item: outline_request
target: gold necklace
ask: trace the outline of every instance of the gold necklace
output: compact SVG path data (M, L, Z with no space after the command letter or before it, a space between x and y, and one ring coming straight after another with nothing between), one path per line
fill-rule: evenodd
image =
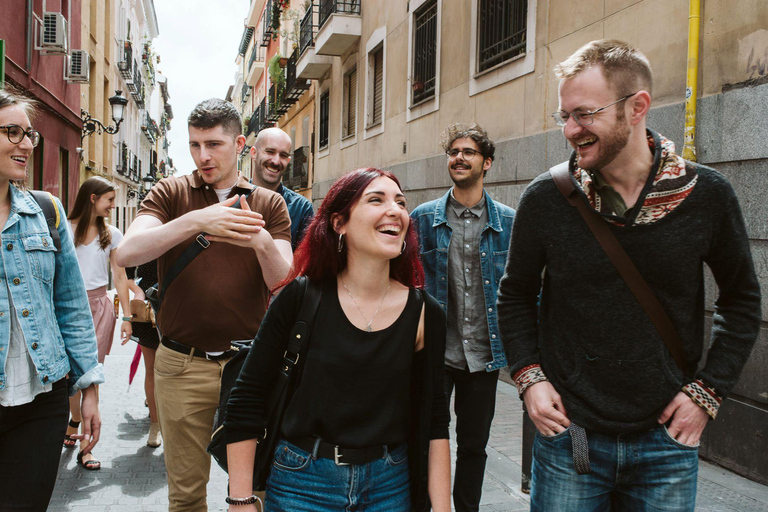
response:
M367 332L372 332L372 328L371 326L383 303L391 287L391 281L389 282L388 287L379 304L370 321L367 320L361 309L359 305L351 293L341 277L339 277L340 281L351 299L357 308L360 314L367 323L367 324L364 330Z

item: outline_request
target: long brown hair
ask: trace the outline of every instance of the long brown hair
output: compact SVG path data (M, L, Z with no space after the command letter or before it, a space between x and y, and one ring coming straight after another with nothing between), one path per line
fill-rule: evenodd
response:
M72 210L68 218L71 221L77 221L77 226L74 233L74 243L76 247L84 244L86 238L90 220L94 205L91 201L91 195L95 194L97 198L106 193L116 190L116 187L109 181L101 177L90 177L84 181L79 190ZM111 243L111 234L103 217L99 216L95 219L99 234L99 245L102 250L106 249Z
M371 182L380 177L390 178L400 188L399 180L390 172L370 167L349 172L338 179L331 187L306 231L303 239L294 255L293 265L286 279L278 287L283 286L302 274L312 280L323 281L334 278L347 267L347 249L338 250L338 235L333 228L332 217L337 214L345 224L349 219L351 210ZM410 222L405 237L406 247L402 254L392 260L390 264L390 277L407 286L423 288L424 278L423 268L419 256L419 245L413 222Z

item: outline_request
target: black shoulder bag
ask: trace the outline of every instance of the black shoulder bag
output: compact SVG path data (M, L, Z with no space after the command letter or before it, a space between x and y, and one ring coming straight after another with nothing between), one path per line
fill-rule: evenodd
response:
M297 363L304 358L322 294L319 286L303 276L296 279L303 284L304 294L298 315L291 330L281 366L266 405L266 424L265 437L258 443L254 464L253 491L263 491L272 465L274 451L279 438L283 416L297 384L297 377L302 367ZM220 401L216 416L213 435L207 449L222 469L228 473L226 436L223 427L228 402L233 388L252 345L252 341L245 343L233 342L233 347L239 351L224 367L221 382Z

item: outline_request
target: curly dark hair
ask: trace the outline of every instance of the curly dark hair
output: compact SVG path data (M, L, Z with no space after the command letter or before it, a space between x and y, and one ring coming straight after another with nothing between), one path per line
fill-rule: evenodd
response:
M453 144L457 139L466 138L471 138L478 146L484 158L489 158L493 161L495 153L495 144L489 137L486 131L476 123L471 124L457 123L448 127L441 136L441 145L444 151L450 150Z

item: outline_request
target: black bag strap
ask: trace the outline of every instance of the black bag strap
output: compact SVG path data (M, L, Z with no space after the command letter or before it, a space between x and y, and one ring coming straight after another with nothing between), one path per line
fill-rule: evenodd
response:
M45 216L51 238L52 238L57 252L61 252L61 239L58 230L61 220L61 215L51 193L43 191L29 190L30 194L41 208Z
M584 199L577 191L576 185L571 175L569 162L564 162L551 168L550 172L558 189L568 202L577 209L612 263L656 328L676 363L685 376L692 377L694 372L685 358L681 339L674 325L653 291L647 283L610 229L607 222L597 212L590 208Z
M158 292L158 309L159 309L166 291L175 278L179 275L184 268L201 253L210 246L210 242L205 237L206 233L202 232L196 236L195 240L189 245L168 270L165 275L161 286ZM243 193L240 195L248 198L255 189L255 188ZM240 200L230 207L240 209Z
M284 355L283 365L281 371L287 375L289 375L297 364L303 349L310 337L312 327L316 316L320 301L321 295L321 289L317 285L313 283L305 275L297 278L302 281L304 290L302 302L295 322L291 330L286 351Z

